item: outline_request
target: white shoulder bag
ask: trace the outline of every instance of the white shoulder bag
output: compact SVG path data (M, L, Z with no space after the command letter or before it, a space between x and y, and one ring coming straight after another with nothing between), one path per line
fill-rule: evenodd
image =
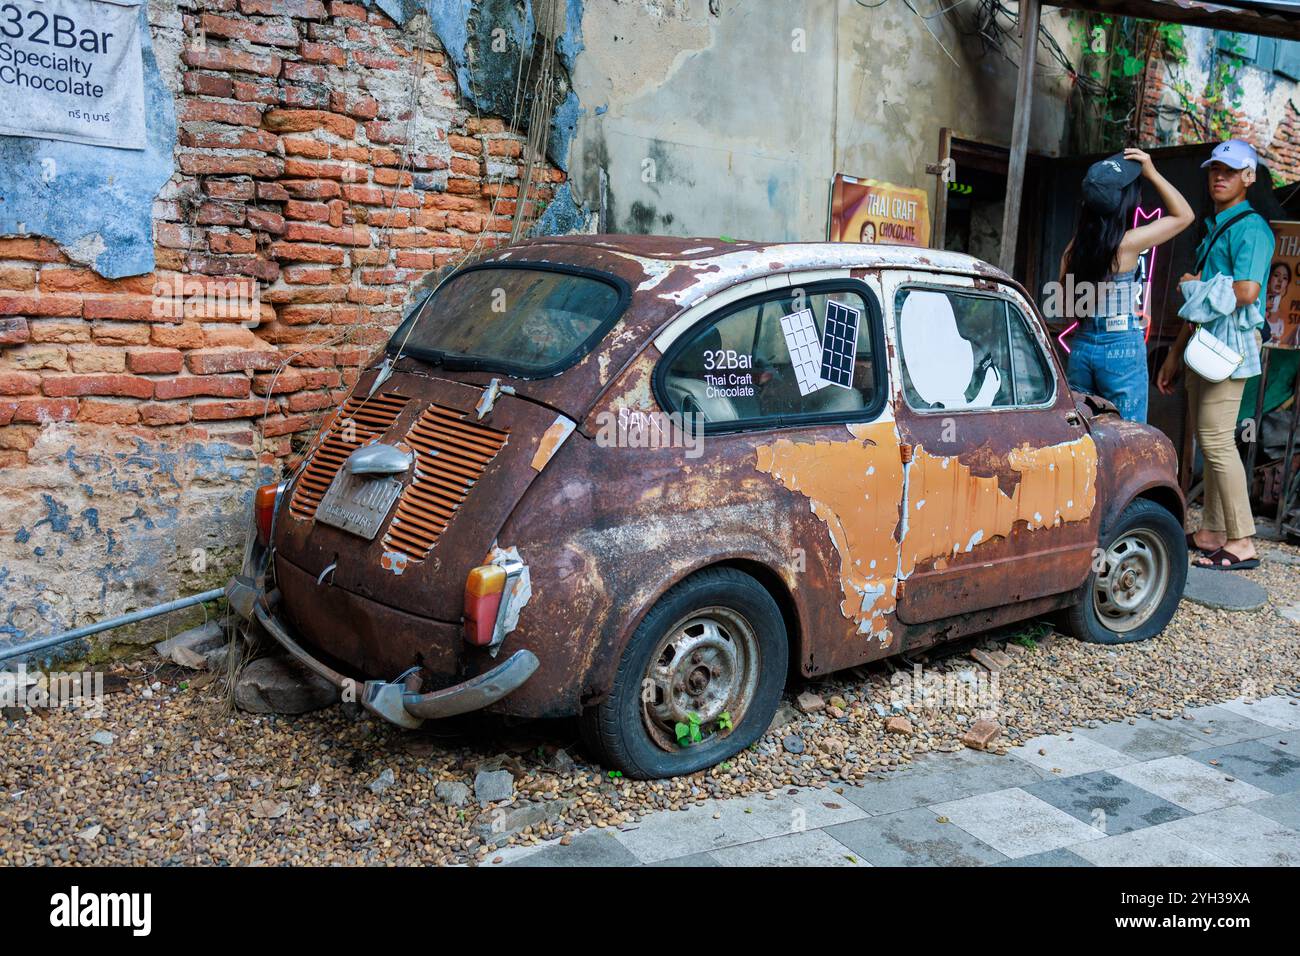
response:
M1184 351L1184 361L1188 368L1207 381L1216 383L1224 381L1242 364L1244 358L1203 327L1198 327Z

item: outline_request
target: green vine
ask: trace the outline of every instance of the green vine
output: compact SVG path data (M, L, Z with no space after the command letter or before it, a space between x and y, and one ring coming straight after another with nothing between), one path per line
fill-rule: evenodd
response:
M1243 96L1239 78L1244 50L1236 34L1227 34L1229 47L1215 51L1205 88L1197 92L1176 68L1187 65L1186 39L1181 25L1089 12L1072 18L1070 30L1079 52L1076 77L1075 134L1077 148L1086 152L1114 151L1139 142L1151 66L1161 61L1171 65L1165 83L1179 101L1178 113L1190 123L1200 139L1226 139L1231 134Z

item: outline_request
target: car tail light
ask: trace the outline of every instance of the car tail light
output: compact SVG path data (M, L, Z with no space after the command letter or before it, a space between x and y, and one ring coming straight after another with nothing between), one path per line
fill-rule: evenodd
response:
M465 584L464 610L465 641L477 646L489 646L493 640L499 611L507 580L507 570L499 565L484 565L473 568L469 573Z
M267 484L256 489L254 507L258 542L260 546L264 548L269 546L275 508L280 494L283 489L281 484Z

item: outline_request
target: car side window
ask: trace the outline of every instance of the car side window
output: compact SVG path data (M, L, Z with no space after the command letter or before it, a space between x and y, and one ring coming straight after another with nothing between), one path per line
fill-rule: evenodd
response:
M701 414L706 423L740 423L797 417L847 414L874 405L878 390L869 306L861 294L844 290L808 291L796 287L731 307L687 332L684 344L670 352L660 382L671 411Z
M898 291L895 301L896 324L900 346L904 396L910 407L917 410L953 410L1040 405L1050 400L1054 389L1051 369L1021 310L1003 297L929 288L905 288Z

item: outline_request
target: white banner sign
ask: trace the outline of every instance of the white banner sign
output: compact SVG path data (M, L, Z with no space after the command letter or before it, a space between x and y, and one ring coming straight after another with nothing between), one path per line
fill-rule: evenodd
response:
M146 145L142 57L139 24L139 0L16 0L0 3L0 135L35 137L129 149L143 149Z

